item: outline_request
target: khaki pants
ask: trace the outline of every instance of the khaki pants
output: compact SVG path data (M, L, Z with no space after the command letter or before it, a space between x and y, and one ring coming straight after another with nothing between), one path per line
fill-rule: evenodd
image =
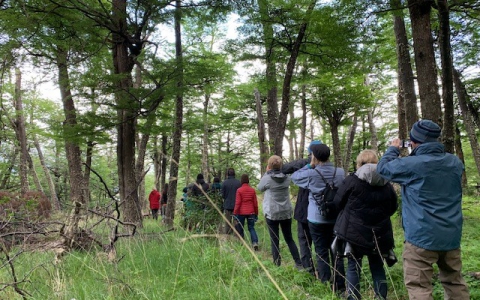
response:
M461 268L462 266L460 249L448 251L432 251L420 248L413 245L405 241L404 248L403 257L404 279L410 300L433 300L432 291L433 264L436 263L439 269L439 279L444 289L445 295L444 299L453 300L466 300L470 299L467 285L461 274Z

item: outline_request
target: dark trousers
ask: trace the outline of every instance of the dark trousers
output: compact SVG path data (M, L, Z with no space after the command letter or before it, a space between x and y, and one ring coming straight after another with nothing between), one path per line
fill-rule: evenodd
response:
M361 300L360 284L362 265L362 257L365 256L353 247L353 256L348 257L347 279L348 293L348 300ZM374 290L376 295L376 299L386 299L387 295L387 284L385 271L383 265L383 260L380 254L376 253L371 253L367 255L374 286Z
M156 220L158 219L158 213L159 209L151 209L152 214L152 218Z
M308 223L297 222L297 232L299 244L301 260L304 268L311 273L314 274L315 270L313 261L312 256L312 239L309 228Z
M317 265L318 279L323 282L329 282L332 276L332 270L334 274L333 279L333 289L336 291L341 291L345 290L345 274L344 259L334 257L331 248L334 237L333 231L334 224L316 224L309 222L309 226L314 245L317 258Z
M291 254L297 266L301 266L302 262L301 263L300 257L297 246L293 238L291 228L292 223L292 219L280 220L271 220L266 217L266 222L268 226L271 242L271 249L274 263L278 266L282 265L281 264L281 257L279 245L279 228L281 228L285 241L287 244Z

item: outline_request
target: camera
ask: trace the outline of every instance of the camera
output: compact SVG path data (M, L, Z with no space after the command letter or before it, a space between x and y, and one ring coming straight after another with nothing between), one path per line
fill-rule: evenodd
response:
M411 141L407 140L402 140L401 143L401 147L403 148L407 148L411 147Z

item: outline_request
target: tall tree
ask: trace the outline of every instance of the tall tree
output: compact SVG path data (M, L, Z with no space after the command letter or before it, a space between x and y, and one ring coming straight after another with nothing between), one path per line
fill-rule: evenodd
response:
M176 192L178 184L178 178L180 157L183 117L183 110L184 68L182 42L182 33L181 29L182 17L182 0L175 0L175 13L174 18L175 40L176 73L176 82L177 92L175 106L175 123L174 127L172 157L170 167L170 177L168 191L168 197L172 200L167 202L167 211L165 221L168 226L172 227L175 215L175 202Z
M435 2L431 0L408 0L408 4L410 15L413 43L414 48L418 87L421 104L421 113L423 119L429 119L437 123L441 126L443 125L441 105L438 83L437 72L431 27L431 19L432 4Z
M472 153L477 169L478 174L480 175L480 148L477 137L474 124L473 124L471 115L467 106L469 96L463 83L461 79L460 73L455 69L453 72L455 87L456 92L464 123L465 129L467 133L472 151Z
M393 9L395 9L393 17L394 21L394 29L396 45L397 65L398 96L397 94L398 112L399 136L402 139L407 139L408 132L413 125L418 119L417 99L415 89L414 77L411 63L410 48L408 40L407 33L405 26L404 15L400 0L392 0L391 3Z
M20 150L20 177L21 193L24 194L29 190L28 169L28 150L26 133L25 124L25 120L23 107L22 82L22 75L18 67L15 71L15 91L14 104L16 115L15 120L13 123L19 146Z
M455 122L454 118L453 83L453 63L450 38L450 15L447 0L437 0L439 24L440 29L439 32L439 44L441 60L442 93L444 113L442 133L442 139L446 151L450 153L454 153Z

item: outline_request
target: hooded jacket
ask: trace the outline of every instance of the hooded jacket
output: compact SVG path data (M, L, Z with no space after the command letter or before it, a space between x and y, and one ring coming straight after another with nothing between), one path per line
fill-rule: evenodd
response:
M305 166L292 174L291 179L297 186L310 191L308 198L308 207L307 218L309 222L317 224L331 224L335 223L335 220L328 219L321 215L320 214L318 207L313 197L312 193L318 194L325 188L326 184L315 169L322 173L322 174L328 182L333 182L337 187L341 184L345 177L345 171L341 168L336 168L331 162L327 162L321 165L317 165L314 169L309 168L309 165Z
M270 170L264 174L256 188L261 192L265 192L262 206L264 215L271 220L284 220L292 218L293 208L290 199L289 187L290 183L290 177L279 170Z
M150 210L151 209L159 209L160 205L160 202L161 196L157 189L154 190L153 189L149 195Z
M408 157L399 157L400 152L397 147L389 147L379 162L377 168L377 172L386 179L401 184L402 206L402 222L406 241L418 247L433 251L448 251L460 248L463 221L462 208L462 192L461 179L464 168L463 164L457 156L445 152L443 144L435 141L418 145Z
M347 177L339 188L335 198L334 203L340 212L335 223L334 231L336 235L356 246L363 248L366 253L370 253L377 248L381 249L381 253L385 253L394 247L394 241L391 221L390 218L395 212L398 206L396 194L391 184L375 172L377 164L365 164L358 169L357 172Z

